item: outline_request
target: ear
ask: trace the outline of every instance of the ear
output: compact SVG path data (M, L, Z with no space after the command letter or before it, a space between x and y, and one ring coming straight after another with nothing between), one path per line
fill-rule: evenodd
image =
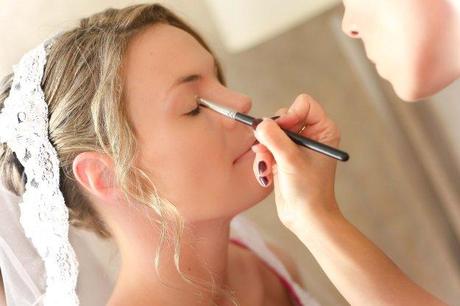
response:
M76 156L73 162L73 173L76 179L87 192L104 201L113 201L117 194L117 190L114 185L113 162L107 155L92 151L87 152L82 152Z

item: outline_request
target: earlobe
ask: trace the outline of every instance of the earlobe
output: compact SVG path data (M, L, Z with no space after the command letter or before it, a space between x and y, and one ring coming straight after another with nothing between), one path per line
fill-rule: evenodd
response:
M101 199L110 200L113 196L113 185L111 177L113 172L111 166L112 164L108 158L97 152L82 152L75 157L72 167L74 176L80 185L89 193Z

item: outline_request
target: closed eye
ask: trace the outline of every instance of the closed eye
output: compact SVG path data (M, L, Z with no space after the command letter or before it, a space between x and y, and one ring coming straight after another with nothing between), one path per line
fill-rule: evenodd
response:
M192 75L190 75L183 78L177 83L181 84L188 83L196 81L201 79L201 76L196 74Z
M185 115L192 116L197 116L201 111L199 104L195 109Z

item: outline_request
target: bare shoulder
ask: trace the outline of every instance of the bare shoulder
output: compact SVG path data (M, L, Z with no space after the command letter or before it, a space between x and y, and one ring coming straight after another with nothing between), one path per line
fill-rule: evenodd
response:
M300 275L298 267L296 263L291 256L287 253L280 247L270 242L265 242L267 246L280 260L286 268L292 277L295 282L302 286L304 286L302 279Z

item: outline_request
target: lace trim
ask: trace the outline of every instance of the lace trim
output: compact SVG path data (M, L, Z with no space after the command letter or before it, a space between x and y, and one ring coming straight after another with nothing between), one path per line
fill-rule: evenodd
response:
M68 219L69 214L62 193L59 188L59 162L56 151L50 142L48 136L48 108L41 86L41 82L46 62L46 52L52 46L54 38L47 40L34 49L24 55L18 65L13 66L14 74L13 82L9 97L4 102L5 107L0 114L0 141L7 143L23 166L27 181L21 203L19 203L21 213L20 221L26 235L32 242L44 262L46 273L46 292L43 300L45 305L78 305L79 301L75 291L78 274L78 264L75 253L68 239L69 224Z

